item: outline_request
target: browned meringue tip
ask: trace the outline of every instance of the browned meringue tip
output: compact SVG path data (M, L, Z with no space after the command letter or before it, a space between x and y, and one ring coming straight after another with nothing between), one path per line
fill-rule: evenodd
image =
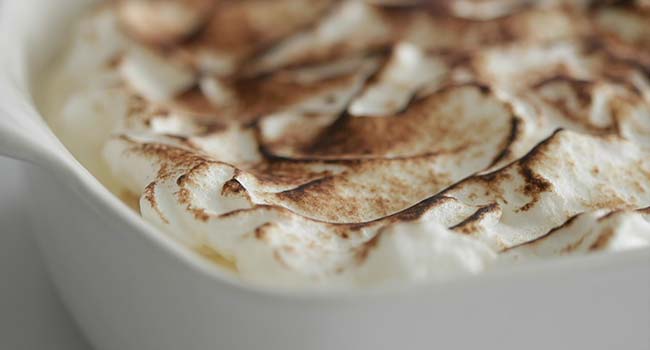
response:
M150 44L167 46L182 40L198 30L208 19L213 8L218 0L186 0L182 1L166 0L119 0L116 5L118 17L123 27L138 40Z

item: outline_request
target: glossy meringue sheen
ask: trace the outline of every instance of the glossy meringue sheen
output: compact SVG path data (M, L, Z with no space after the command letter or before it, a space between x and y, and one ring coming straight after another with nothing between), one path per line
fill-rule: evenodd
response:
M144 218L184 244L228 267L250 282L283 287L363 287L385 283L442 280L537 258L644 247L650 242L647 208L650 204L650 14L643 3L615 6L585 1L540 1L535 7L526 1L452 1L440 7L415 2L278 0L274 1L122 1L101 7L83 17L74 32L72 42L43 92L50 124L74 154L111 190L125 199L139 197L138 209Z

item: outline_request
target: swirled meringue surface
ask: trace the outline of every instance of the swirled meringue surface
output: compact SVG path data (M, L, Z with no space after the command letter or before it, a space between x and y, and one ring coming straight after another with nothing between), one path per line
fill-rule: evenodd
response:
M650 239L650 85L650 11L644 1L615 5L597 1L551 1L459 0L442 3L410 1L200 0L123 0L99 7L82 18L72 33L71 43L44 86L42 103L52 127L79 160L110 189L128 201L149 221L172 237L251 282L276 287L356 288L383 284L442 280L542 258L647 247Z

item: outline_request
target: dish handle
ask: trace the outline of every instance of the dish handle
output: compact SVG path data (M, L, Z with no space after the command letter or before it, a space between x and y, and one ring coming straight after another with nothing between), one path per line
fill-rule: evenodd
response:
M25 100L24 96L17 96L14 90L13 94L5 90L3 93L0 89L0 97L3 101L0 104L0 155L41 165L44 165L52 161L56 153L52 151L59 145L52 141L56 138L49 131L41 117L37 113L32 104Z
M70 15L66 9L70 6L61 6L58 1L52 3L45 1L39 11L32 11L33 1L15 1L0 0L0 33L10 33L10 35L0 35L0 46L3 50L0 56L0 155L33 163L51 169L73 160L65 151L64 147L45 122L36 106L33 93L43 81L41 74L54 58L54 49L59 43L53 34L63 31L51 29L51 20L55 15L58 19L56 23L62 26L69 22L69 18L62 15Z

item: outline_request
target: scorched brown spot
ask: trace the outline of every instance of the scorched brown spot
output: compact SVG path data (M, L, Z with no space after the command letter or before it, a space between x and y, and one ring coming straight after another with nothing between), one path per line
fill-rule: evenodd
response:
M143 197L149 204L152 209L158 214L160 218L164 223L169 224L169 221L161 211L158 205L155 193L156 183L152 182L145 188L143 193Z
M483 86L465 85L448 87L420 100L414 102L404 111L392 117L354 117L346 114L314 140L312 144L302 152L306 155L321 157L360 157L387 156L391 157L406 156L428 153L459 153L482 142L481 137L487 133L497 136L498 140L507 139L511 133L510 118L507 106L494 97ZM491 117L483 116L489 108ZM466 130L475 130L471 134Z
M246 193L246 191L244 187L236 179L232 179L228 181L223 185L221 194L224 196L235 195L240 195Z
M457 232L470 235L474 233L480 229L481 222L489 215L497 214L501 211L499 206L496 202L481 208L460 223L449 228Z
M615 233L614 229L613 228L609 228L602 232L601 232L597 239L589 248L589 250L594 251L601 250L605 248L609 243L609 242Z
M376 247L380 240L382 235L382 231L380 229L380 232L374 236L371 240L362 245L362 247L358 250L356 258L357 258L357 262L359 265L365 262L370 254L372 249Z
M502 252L507 252L507 251L516 249L522 247L529 246L533 246L537 244L540 244L553 235L565 228L571 227L579 216L580 215L574 215L567 220L559 226L552 229L546 233L534 239L524 243L507 248Z
M530 168L526 166L522 166L519 168L520 174L524 177L525 185L519 190L524 194L531 197L531 201L526 204L520 208L521 211L525 211L531 208L539 200L539 196L544 192L551 190L552 184L543 177L536 173Z

